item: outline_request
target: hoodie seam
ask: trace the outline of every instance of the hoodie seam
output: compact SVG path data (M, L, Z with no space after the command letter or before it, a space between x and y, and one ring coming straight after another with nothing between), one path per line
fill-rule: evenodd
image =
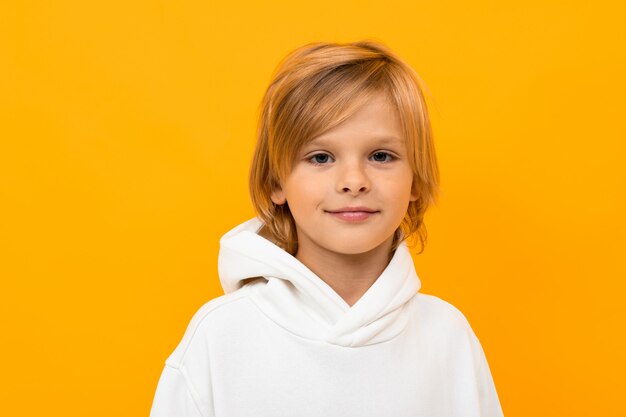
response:
M197 320L191 332L186 339L185 344L179 356L179 359L175 361L169 358L165 361L167 365L180 370L182 367L186 357L187 352L199 329L206 319L208 319L209 315L222 307L244 299L249 298L248 294L242 293L230 300L226 300L222 298L220 303L217 305L207 309ZM203 307L214 301L219 300L220 296L205 303Z
M166 367L172 368L174 372L177 372L181 375L184 382L184 388L189 394L192 400L194 407L199 414L203 417L208 415L207 411L201 406L201 402L199 398L198 394L190 380L189 376L188 376L183 367L178 368L170 365L166 364Z

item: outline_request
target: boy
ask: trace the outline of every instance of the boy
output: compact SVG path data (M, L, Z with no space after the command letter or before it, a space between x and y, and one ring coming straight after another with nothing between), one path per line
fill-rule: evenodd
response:
M420 283L405 239L417 234L424 250L425 238L423 215L438 195L439 177L426 107L415 71L385 47L372 41L347 44L312 43L296 50L281 63L262 102L257 145L250 173L251 200L258 215L227 232L220 240L219 273L225 295L208 302L194 316L180 344L166 362L153 403L151 417L322 416L326 417L503 416L482 347L464 316L455 307L436 297L419 293Z

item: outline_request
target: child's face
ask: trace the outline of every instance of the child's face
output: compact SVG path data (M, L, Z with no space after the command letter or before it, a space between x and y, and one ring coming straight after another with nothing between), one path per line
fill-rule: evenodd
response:
M294 163L292 171L280 189L275 189L271 196L274 203L279 204L287 202L296 224L299 251L318 250L344 254L355 254L367 252L384 244L391 246L393 235L406 213L409 202L418 198L412 191L413 172L407 158L407 151L397 112L382 94L376 94L351 117L336 127L317 137L303 147ZM363 207L372 212L367 213L360 209L350 213L337 214L338 209Z

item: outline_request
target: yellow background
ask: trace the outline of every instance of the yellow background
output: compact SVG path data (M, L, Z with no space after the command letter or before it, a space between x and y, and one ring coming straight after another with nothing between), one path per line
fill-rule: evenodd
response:
M222 294L216 267L219 236L253 215L247 192L247 172L253 150L257 107L277 62L296 46L313 41L351 41L369 37L386 43L419 72L428 86L444 193L439 204L426 217L430 240L424 254L414 257L424 291L451 302L467 315L485 350L506 416L622 416L625 372L625 178L626 18L622 1L383 1L341 1L241 3L204 1L4 1L0 7L0 323L2 327L0 393L2 416L147 416L163 363L179 341L193 313L206 301Z

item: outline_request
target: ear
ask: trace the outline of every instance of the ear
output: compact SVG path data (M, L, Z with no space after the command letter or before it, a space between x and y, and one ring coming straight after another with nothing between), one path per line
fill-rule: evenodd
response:
M282 188L283 187L277 186L271 193L271 200L277 205L281 205L285 203L286 199L285 194Z

